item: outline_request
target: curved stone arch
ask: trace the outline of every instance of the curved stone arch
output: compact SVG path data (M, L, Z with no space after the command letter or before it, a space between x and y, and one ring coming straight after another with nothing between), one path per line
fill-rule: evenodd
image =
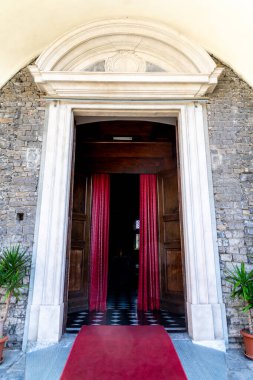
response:
M138 89L143 81L150 90L149 95L157 99L160 95L154 91L154 83L159 81L164 83L163 97L168 98L180 98L184 97L191 98L202 97L213 91L222 68L218 67L206 51L200 47L194 44L183 36L164 25L148 21L141 21L126 19L113 19L95 22L82 26L58 39L42 53L30 70L39 88L49 96L88 98L91 92L99 98L104 98L105 94L99 90L101 81L105 81L109 87L106 96L109 92L112 98L119 98L123 95L109 85L116 82L127 82L129 93L136 94L136 98L142 94ZM116 80L115 75L121 75ZM99 75L103 71L103 78ZM146 77L140 77L142 73Z
M185 60L185 71L180 70L180 65L176 71L187 73L196 73L211 74L216 66L214 62L204 49L194 44L186 38L163 24L147 20L143 21L130 19L113 19L89 23L74 30L58 39L47 49L40 56L36 63L39 69L45 71L75 71L75 65L70 65L80 54L84 50L93 50L91 53L96 61L96 54L99 54L105 43L111 42L110 50L115 52L119 49L129 50L133 49L136 52L143 50L148 55L153 56L155 51L158 51L157 43L161 46L159 55L165 66L167 65L167 72L171 69L171 62L174 58L177 61ZM181 59L176 59L178 55Z

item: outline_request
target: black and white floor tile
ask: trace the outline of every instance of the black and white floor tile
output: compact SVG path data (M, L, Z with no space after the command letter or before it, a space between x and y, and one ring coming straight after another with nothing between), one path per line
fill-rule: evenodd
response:
M76 312L68 315L66 331L68 333L78 333L83 325L162 325L168 333L175 333L186 332L185 316L172 313L165 310L141 312L137 310L136 301L120 298L122 299L109 299L107 303L107 309L105 312L87 311Z

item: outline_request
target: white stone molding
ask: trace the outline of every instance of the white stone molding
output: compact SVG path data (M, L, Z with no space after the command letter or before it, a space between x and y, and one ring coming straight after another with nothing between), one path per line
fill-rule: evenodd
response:
M162 67L169 72L181 72L202 73L209 74L214 70L216 66L214 62L204 49L196 45L180 34L163 24L148 20L137 20L136 19L110 19L89 23L64 35L58 39L41 54L36 63L37 66L43 71L81 71L88 63L89 65L108 57L108 52L113 53L124 50L133 51L137 54L141 54L142 50L145 54L151 58L145 60L155 63ZM106 50L105 56L101 53Z
M205 95L210 85L213 89L214 84L208 75L187 74L175 75L167 73L111 73L83 72L79 73L73 72L64 72L60 73L50 72L39 72L35 66L31 66L30 70L39 88L50 97L55 98L59 98L100 99L156 99L167 98L176 99L197 98ZM160 86L158 90L157 86L158 82Z
M123 94L128 98L159 98L155 86L156 81L164 84L160 89L164 98L188 98L201 97L208 93L213 91L222 70L203 49L195 45L184 37L164 25L148 21L141 21L126 19L113 19L88 24L67 34L55 42L39 57L34 65L30 66L30 70L39 88L51 97L67 97L88 99L92 96L102 99L109 97L117 99L122 98ZM87 68L94 67L97 63L105 61L104 68L106 72L87 72ZM146 72L147 66L159 71L159 67L162 72ZM120 90L114 87L115 82L119 83ZM143 91L144 86L147 91Z
M210 341L215 340L220 341L224 340L224 332L226 328L223 317L225 312L220 290L220 279L219 270L216 265L218 253L216 243L213 237L215 228L212 218L212 202L213 194L209 179L210 169L207 160L209 153L209 146L206 140L205 127L206 124L202 105L196 103L185 107L180 116L179 131L180 159L181 176L183 223L184 228L187 295L188 332L194 341Z
M42 179L40 185L41 199L37 209L38 218L37 223L36 255L32 303L30 313L30 321L28 335L28 340L51 341L58 341L62 333L61 329L63 313L63 298L64 284L65 258L67 233L71 162L72 152L73 124L72 115L67 106L54 102L49 107L48 129L45 143L45 153Z
M107 58L105 62L105 71L110 72L127 72L125 73L134 72L145 72L146 70L146 63L144 59L136 54L134 51L121 50L112 56Z

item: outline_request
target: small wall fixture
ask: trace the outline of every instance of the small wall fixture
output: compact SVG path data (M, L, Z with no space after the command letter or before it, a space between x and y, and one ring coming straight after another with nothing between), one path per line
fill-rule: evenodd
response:
M128 136L124 137L118 136L120 137L115 136L117 137L113 137L113 140L116 141L132 141L133 139L133 137L126 137Z
M24 217L24 213L17 213L17 220L19 221L23 221Z

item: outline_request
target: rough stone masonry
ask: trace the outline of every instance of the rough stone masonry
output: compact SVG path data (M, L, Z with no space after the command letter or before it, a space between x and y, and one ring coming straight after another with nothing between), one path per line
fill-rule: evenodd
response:
M240 302L230 300L230 288L224 279L224 269L230 269L234 264L245 262L248 268L252 270L253 256L253 90L230 69L226 67L214 92L210 97L210 101L207 107L208 116L209 139L211 155L217 232L222 284L223 297L226 307L228 330L230 346L237 346L240 341L239 330L247 324L246 315L239 311Z
M0 246L7 246L11 243L21 243L28 251L31 255L33 244L38 182L39 176L40 161L45 113L45 104L27 69L23 69L12 78L4 87L0 92L0 209ZM28 287L24 289L22 299L16 303L15 299L12 300L10 311L7 326L9 338L8 345L12 347L20 346L22 342L28 291ZM29 272L24 281L28 286L29 280Z
M245 315L239 311L240 303L231 301L229 296L230 288L224 280L224 269L229 268L235 263L245 262L250 268L253 263L253 122L253 90L229 68L226 66L218 84L207 105L208 122L213 179L216 219L223 295L226 307L230 346L235 346L241 342L239 331L247 323ZM11 79L0 91L0 165L1 169L0 180L0 245L5 246L11 243L21 243L31 255L33 246L38 184L46 104L34 83L27 68L24 68ZM26 288L20 301L12 300L11 308L7 326L7 331L10 337L9 346L14 347L20 347L22 342L28 292ZM29 272L24 283L29 284Z

